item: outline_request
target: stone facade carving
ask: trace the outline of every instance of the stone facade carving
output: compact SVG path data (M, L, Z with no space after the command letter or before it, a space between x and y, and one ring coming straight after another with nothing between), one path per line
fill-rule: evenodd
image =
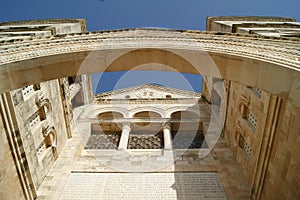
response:
M57 145L57 137L55 128L52 126L50 127L49 125L45 127L44 126L42 132L43 134L46 147L46 148L51 147L52 149L53 156L55 160L58 158Z
M81 123L81 127L90 126L91 133L85 133L91 136L87 144L88 150L94 146L101 147L107 149L107 145L103 144L97 144L90 139L100 132L107 132L107 137L111 138L113 145L109 146L114 149L116 148L120 150L143 149L146 151L153 149L161 149L171 151L175 148L184 148L189 149L200 148L201 144L197 144L203 142L205 147L208 148L203 135L207 133L207 129L203 129L203 123L208 124L211 118L211 114L209 108L209 104L201 98L199 93L175 89L163 86L158 86L154 84L146 84L99 94L95 95L94 103L83 107L79 107L74 110L75 113L80 113L77 120ZM193 138L186 139L183 133L187 133L192 137L197 134L202 134L203 138L199 136L198 140L194 142L193 147L190 146L193 141ZM177 145L181 137L188 142L184 145ZM118 132L120 134L119 145L116 141L115 137ZM175 147L172 146L172 140L177 136ZM134 94L141 94L141 100L139 95L137 96ZM131 152L133 156L135 152Z
M118 30L119 34L107 32L94 33L71 35L49 38L43 38L31 40L29 46L27 41L22 42L6 43L0 47L1 55L0 64L8 63L26 59L31 59L37 57L51 55L59 53L68 53L81 51L85 50L88 51L105 48L122 48L126 47L141 48L155 48L157 43L156 40L160 40L159 48L172 48L180 47L186 49L195 49L211 51L215 51L221 53L229 53L241 56L252 57L291 66L298 68L300 56L299 53L292 50L299 48L299 44L281 39L270 39L267 37L257 37L242 35L235 35L234 41L229 33L219 36L213 33L209 34L196 31L177 31L153 29L154 30L140 29L131 29L127 30ZM131 38L122 39L123 36L135 35ZM171 37L166 37L166 33L173 36ZM13 48L18 45L18 49ZM155 33L154 37L151 33Z
M244 95L243 94L240 98L238 106L239 112L241 115L241 116L245 117L247 111L247 107L248 108L250 103L250 99L249 96Z
M44 98L42 99L38 99L36 102L36 103L38 107L42 107L45 106L46 108L46 112L50 112L52 111L52 107L49 99L48 98Z

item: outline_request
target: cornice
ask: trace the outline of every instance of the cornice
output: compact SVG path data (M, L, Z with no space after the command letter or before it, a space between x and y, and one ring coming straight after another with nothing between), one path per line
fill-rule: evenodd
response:
M101 105L102 104L190 104L203 103L202 101L198 101L198 99L190 98L171 99L102 99L98 98L100 99L95 99L93 103Z
M6 41L0 45L0 65L3 65L24 60L32 59L40 57L86 51L101 50L124 48L160 48L196 50L218 53L222 53L234 55L242 57L248 57L274 63L298 70L300 70L300 39L291 39L232 34L214 33L184 30L156 29L122 29L124 30L107 31L88 33L73 34L45 37L35 37L28 39L13 41Z
M151 89L156 90L162 92L170 92L177 95L179 94L180 95L187 96L187 99L189 96L194 97L199 97L202 95L199 93L190 91L174 88L164 86L153 84L142 84L144 85L135 86L122 89L115 90L107 92L101 93L95 95L95 99L107 98L107 97L120 94L124 94L135 91L145 89Z
M24 25L29 25L46 24L57 24L68 23L72 23L85 22L85 19L70 19L64 18L66 19L60 18L62 19L49 19L43 20L45 19L33 20L24 20L8 22L0 22L0 26L7 26Z

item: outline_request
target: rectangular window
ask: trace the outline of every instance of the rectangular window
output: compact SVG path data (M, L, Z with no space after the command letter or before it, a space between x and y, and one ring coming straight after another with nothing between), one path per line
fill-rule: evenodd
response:
M252 88L252 90L253 90L257 93L259 97L261 97L262 91L261 90L256 88Z
M36 126L41 120L40 121L40 116L39 111L35 112L29 119L29 127L32 128Z
M250 158L252 153L252 149L251 148L247 142L246 140L244 143L243 150L244 150L246 155L247 155L248 158Z
M248 87L259 99L261 97L262 93L262 91L260 89L248 86L250 87Z
M46 115L45 110L43 105L42 107L40 107L38 111L37 111L30 117L28 121L29 121L29 127L31 128L35 127L38 123L46 119Z
M41 157L41 156L45 150L46 148L45 143L43 142L38 146L37 151L37 156L40 157Z
M242 149L243 149L244 152L248 159L251 157L252 151L251 147L250 146L247 141L246 141L242 135L240 135L239 138L238 146Z
M24 101L28 100L30 98L31 94L33 94L34 91L40 90L40 84L32 84L34 85L29 85L25 87L22 88L22 92L23 98Z
M23 99L26 100L29 98L30 94L32 94L34 91L34 86L33 85L29 85L29 86L24 87L22 90Z
M258 122L257 118L255 114L249 110L247 114L247 119L250 124L255 131L257 124L257 120Z

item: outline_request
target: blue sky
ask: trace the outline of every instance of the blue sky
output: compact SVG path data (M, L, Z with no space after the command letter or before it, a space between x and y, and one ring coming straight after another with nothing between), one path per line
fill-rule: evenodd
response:
M88 31L96 30L125 28L132 27L161 27L181 29L196 29L205 30L205 21L207 16L230 15L253 15L276 16L283 16L294 17L300 22L300 13L299 9L300 5L300 0L205 0L207 1L199 0L103 0L53 0L49 1L33 0L2 0L0 10L0 21L8 21L26 19L64 18L83 18L87 19Z
M110 72L99 74L93 75L93 85L98 87L94 87L94 92L103 92L108 91L112 89L119 89L147 83L153 83L163 85L163 86L176 88L193 91L200 92L202 91L202 79L201 75L194 74L190 74L174 72L168 72L146 71L133 71L127 72L123 71L121 72ZM101 86L106 85L106 88Z
M33 19L64 18L86 18L88 31L141 27L161 27L179 29L190 29L205 30L206 16L235 15L277 16L293 17L300 21L300 0L294 0L205 0L124 0L53 0L49 1L33 0L2 0L0 8L0 22L7 21ZM103 91L135 85L143 83L152 82L184 89L192 88L198 92L202 81L194 75L183 75L176 73L157 73L156 75L152 72L136 73L138 72L126 73L120 72L116 74L111 73L104 75L99 81L99 75L93 81L99 83L99 88ZM185 80L183 81L174 81L175 80Z

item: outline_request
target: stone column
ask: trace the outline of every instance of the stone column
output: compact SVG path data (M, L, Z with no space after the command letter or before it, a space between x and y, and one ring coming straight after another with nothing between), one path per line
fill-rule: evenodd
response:
M171 150L172 148L172 143L171 132L171 128L170 123L164 123L163 125L163 129L164 145L164 149L167 150Z
M129 133L130 135L131 128L129 123L124 123L126 124L123 124L121 136L119 144L118 149L122 150L123 149L127 149L128 142L129 138Z

